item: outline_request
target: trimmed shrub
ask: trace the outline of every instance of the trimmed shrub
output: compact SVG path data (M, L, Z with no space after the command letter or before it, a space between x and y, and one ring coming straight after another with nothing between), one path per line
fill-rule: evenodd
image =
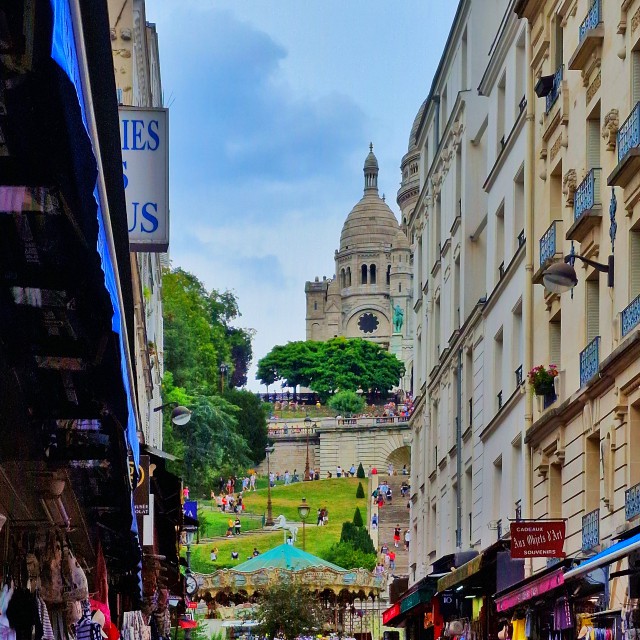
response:
M356 550L359 550L365 553L377 553L367 529L363 527L358 527L352 522L343 522L340 542L346 542L351 543Z
M341 542L333 545L321 555L324 559L337 565L345 569L351 569L362 568L372 570L375 568L377 557L375 553L366 553L358 549L354 548L353 544L346 542Z
M357 499L361 499L365 497L363 486L361 482L359 482L356 493L356 497Z
M360 462L358 466L356 475L358 479L363 479L366 477L365 473L364 468L361 462Z
M362 517L359 507L356 507L354 514L353 520L353 524L357 527L363 527L364 523Z

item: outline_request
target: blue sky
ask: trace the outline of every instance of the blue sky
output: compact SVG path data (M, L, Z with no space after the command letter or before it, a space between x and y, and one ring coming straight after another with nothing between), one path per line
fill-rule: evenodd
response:
M147 19L158 26L165 107L170 106L170 145L171 263L195 273L208 287L235 291L243 314L238 324L255 329L254 363L274 345L305 337L304 281L335 272L333 257L345 217L362 195L364 161L371 140L380 165L379 185L393 211L399 214L395 199L400 179L399 167L415 114L428 92L457 4L451 0L146 0ZM250 379L249 388L258 389L258 383Z

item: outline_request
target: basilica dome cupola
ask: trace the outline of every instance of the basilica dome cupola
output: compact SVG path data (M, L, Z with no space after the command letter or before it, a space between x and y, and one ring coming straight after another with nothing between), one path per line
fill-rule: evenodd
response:
M364 186L365 193L372 191L378 192L378 174L379 170L377 158L373 152L373 144L370 142L370 151L365 160L364 166L365 188Z

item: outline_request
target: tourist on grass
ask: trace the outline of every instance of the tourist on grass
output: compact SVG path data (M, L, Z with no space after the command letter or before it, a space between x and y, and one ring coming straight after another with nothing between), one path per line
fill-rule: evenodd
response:
M241 531L241 522L238 516L235 520L234 523L234 534L236 535L240 535Z
M252 554L253 557L256 557L261 554L257 548L258 547L254 547Z
M290 483L290 475L288 470L285 470L284 479L284 483L285 485L289 485Z
M293 545L293 539L290 533L287 537L286 544L289 545Z
M213 547L210 552L210 561L213 562L217 561L218 553L218 549L217 547Z
M232 551L231 554L231 559L233 560L237 560L239 557L239 553L236 551Z
M317 511L317 526L322 526L323 522L323 516L322 509L318 508Z
M351 477L355 477L356 473L356 468L354 464L352 464L349 470Z
M337 478L341 478L342 474L342 469L340 465L338 465L336 469L336 476Z
M324 507L323 510L323 525L326 525L328 522L328 511L327 507Z
M250 479L249 487L250 486L251 491L256 491L256 483L257 477L255 471L251 474Z
M233 536L234 524L234 520L230 518L228 521L228 526L226 534L227 538Z

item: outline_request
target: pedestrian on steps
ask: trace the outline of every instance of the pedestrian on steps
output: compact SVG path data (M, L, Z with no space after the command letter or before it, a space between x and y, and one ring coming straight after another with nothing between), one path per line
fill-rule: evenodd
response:
M394 547L398 548L399 546L401 529L399 524L398 523L394 529L393 541L394 539Z

